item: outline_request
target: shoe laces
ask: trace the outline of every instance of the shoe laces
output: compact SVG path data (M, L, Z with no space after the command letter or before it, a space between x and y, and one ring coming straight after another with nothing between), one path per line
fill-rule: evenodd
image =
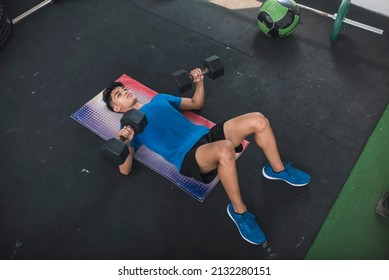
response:
M257 226L257 224L255 220L255 216L248 211L246 211L243 215L244 221L247 226L248 226L249 230L254 230Z
M286 164L285 165L285 170L289 176L295 176L299 174L300 172L301 171L293 167L291 162L290 162Z

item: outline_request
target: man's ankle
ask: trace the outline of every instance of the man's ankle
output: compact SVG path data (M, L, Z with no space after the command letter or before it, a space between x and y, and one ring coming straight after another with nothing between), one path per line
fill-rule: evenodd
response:
M233 204L233 209L235 213L240 215L246 212L247 211L247 207L244 205L237 205Z
M271 163L270 165L272 169L274 171L272 172L279 173L285 170L285 168L284 164L280 165L276 165L278 166L274 165L274 167Z

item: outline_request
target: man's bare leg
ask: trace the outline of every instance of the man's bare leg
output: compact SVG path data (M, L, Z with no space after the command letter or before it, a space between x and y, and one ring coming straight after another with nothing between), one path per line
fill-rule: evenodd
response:
M232 142L234 146L238 146L246 137L253 134L255 138L256 143L263 151L270 164L274 171L279 172L284 170L284 165L280 157L275 137L269 122L261 113L253 112L255 113L248 113L229 120L225 122L224 127L224 131L226 139Z
M233 143L234 147L238 145L249 135L253 134L257 144L263 151L268 160L270 165L265 165L262 170L262 173L265 178L273 180L282 180L293 186L297 186L298 187L307 185L311 179L310 175L305 172L293 167L291 163L284 164L281 160L274 134L268 120L260 113L255 112L242 115L225 122L224 127L225 138ZM281 172L285 170L287 172Z
M241 197L235 161L235 153L234 144L228 140L222 140L200 146L196 152L196 159L200 167L201 172L206 173L217 168L218 174L221 182L231 202L227 207L227 213L234 222L243 238L250 243L257 245L263 243L266 239L265 235L255 220L255 216L249 212Z
M242 199L240 191L236 167L235 152L233 143L228 140L222 140L200 146L196 152L196 160L199 164L201 173L207 173L217 168L219 178L233 206L236 213L241 213L246 212L247 208Z

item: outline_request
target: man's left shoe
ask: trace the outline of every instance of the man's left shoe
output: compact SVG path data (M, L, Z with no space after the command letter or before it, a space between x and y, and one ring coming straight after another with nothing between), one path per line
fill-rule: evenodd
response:
M262 172L263 176L268 179L275 180L280 180L284 181L293 186L303 186L307 185L310 181L311 178L310 175L300 170L293 167L291 163L288 163L284 164L285 169L283 171L279 172L274 172L270 164L267 164L263 167Z
M235 213L233 207L232 203L230 203L227 208L227 212L230 217L236 225L241 235L246 241L255 245L258 245L266 241L266 237L262 230L257 223L253 214L248 211L244 212L243 214L239 214Z

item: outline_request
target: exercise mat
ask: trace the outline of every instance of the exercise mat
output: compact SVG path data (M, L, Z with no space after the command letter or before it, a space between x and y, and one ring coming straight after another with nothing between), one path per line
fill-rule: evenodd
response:
M218 177L208 184L205 184L194 179L181 175L177 170L175 166L164 159L163 157L149 149L143 144L136 152L134 156L135 159L171 181L173 183L201 202L205 199L219 181ZM116 137L116 134L120 126L120 120L122 114L109 111L102 99L102 91L71 115L72 118L101 137L106 140ZM139 102L143 103L147 103L158 93L145 86L127 75L124 74L116 80L120 82L137 96ZM195 113L187 111L182 114L195 124L203 125L210 128L216 124ZM240 153L235 154L238 158L250 143L245 139L242 143L244 150Z

